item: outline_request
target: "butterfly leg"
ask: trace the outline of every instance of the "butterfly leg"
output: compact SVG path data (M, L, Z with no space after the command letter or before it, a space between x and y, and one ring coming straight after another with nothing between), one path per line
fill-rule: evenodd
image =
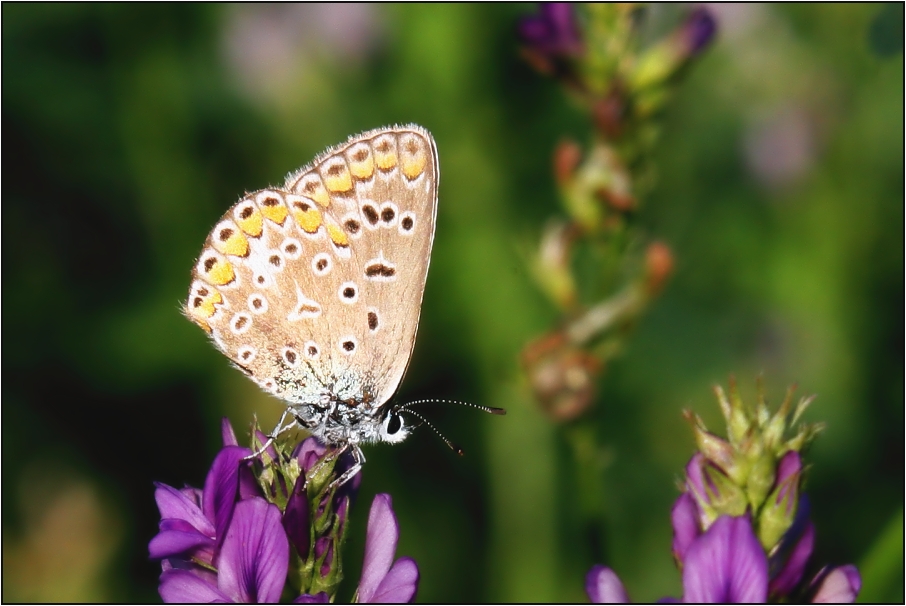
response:
M347 447L351 448L351 453L354 460L353 465L339 477L331 483L331 489L338 489L353 478L356 474L360 472L366 460L360 447L356 444L347 444L342 447L344 451Z
M244 460L249 460L259 456L268 449L279 435L292 428L296 422L295 418L293 418L284 426L287 416L291 415L291 411L288 407L284 411L276 427L267 435L268 439L262 446L260 449L244 458Z

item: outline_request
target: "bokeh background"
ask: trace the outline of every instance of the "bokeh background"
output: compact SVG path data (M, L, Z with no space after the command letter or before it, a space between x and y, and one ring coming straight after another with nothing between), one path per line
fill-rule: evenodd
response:
M591 420L606 457L597 512L604 523L590 528L575 517L572 462L562 428L547 420L530 397L517 362L524 343L553 327L558 318L531 282L527 256L548 217L559 215L550 154L562 136L588 142L589 124L559 87L520 61L514 26L533 5L6 5L2 6L2 268L3 272L2 455L3 601L155 601L159 566L146 556L158 520L152 482L200 485L219 444L221 416L244 432L254 412L270 427L282 409L237 372L179 312L195 257L213 223L244 192L272 184L350 134L387 124L417 122L434 132L443 170L437 232L415 355L399 398L441 397L509 408L508 417L490 417L454 407L430 411L437 426L467 451L459 459L427 430L396 447L370 447L347 556L348 599L358 578L367 508L374 492L392 493L402 532L398 554L414 556L423 572L418 601L584 601L583 576L596 561L615 567L636 600L681 594L670 552L669 512L678 478L695 445L679 411L690 407L720 427L710 387L734 373L749 400L759 372L775 405L791 382L818 396L806 419L829 424L807 456L819 562L860 564L865 577L864 599L903 601L904 405L904 85L902 5L715 6L719 37L684 80L665 114L656 159L658 182L638 218L642 231L671 245L677 270L618 360L606 370Z

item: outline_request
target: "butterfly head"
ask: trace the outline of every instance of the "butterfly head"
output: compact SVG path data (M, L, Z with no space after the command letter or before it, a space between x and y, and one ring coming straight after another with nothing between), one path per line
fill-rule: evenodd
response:
M397 443L401 442L408 436L412 429L407 423L396 408L390 408L387 413L383 418L378 430L378 440L382 442L393 443Z

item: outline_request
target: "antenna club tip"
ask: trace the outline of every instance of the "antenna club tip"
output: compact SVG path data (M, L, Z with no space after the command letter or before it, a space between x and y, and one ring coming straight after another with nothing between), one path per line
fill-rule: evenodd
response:
M465 453L464 452L462 448L457 447L456 446L455 451L458 456L464 456Z
M505 409L501 408L497 408L491 407L489 411L493 414L503 416L507 414Z

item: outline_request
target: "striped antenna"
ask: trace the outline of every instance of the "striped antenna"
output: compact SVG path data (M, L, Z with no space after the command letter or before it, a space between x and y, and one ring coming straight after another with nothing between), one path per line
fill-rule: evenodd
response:
M445 443L449 448L461 456L465 453L463 450L448 439L431 423L421 414L411 409L412 406L423 404L452 404L469 407L491 414L500 415L506 415L505 409L500 408L483 406L461 401L438 399L427 399L410 402L393 410L396 414L405 413L409 414L415 417L432 429Z

